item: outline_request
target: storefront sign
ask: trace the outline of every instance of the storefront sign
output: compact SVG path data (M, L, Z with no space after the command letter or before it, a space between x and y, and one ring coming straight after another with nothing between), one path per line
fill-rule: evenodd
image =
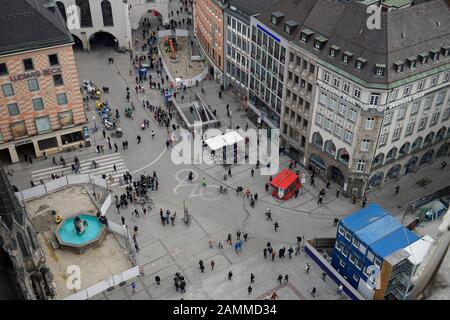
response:
M29 143L33 142L32 141L31 139L26 139L24 140L23 140L14 144L16 145L14 146L18 146L23 145Z
M321 88L333 94L350 103L356 106L359 106L356 100L350 97L336 89L328 85L321 82L317 82L317 85Z
M38 70L24 73L10 76L10 80L13 81L17 81L35 78L37 78L41 76L47 76L63 72L62 71L60 66L55 66L50 68L44 69L40 71Z
M420 98L424 96L424 92L420 92L405 98L399 100L388 104L387 107L390 108L394 108L396 107Z

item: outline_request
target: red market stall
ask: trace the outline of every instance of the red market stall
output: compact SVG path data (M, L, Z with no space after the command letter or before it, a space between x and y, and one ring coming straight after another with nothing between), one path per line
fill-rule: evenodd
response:
M296 191L300 189L301 185L299 178L297 174L290 170L285 168L272 180L271 185L276 189L272 192L272 196L278 199L283 200L288 200L294 195Z

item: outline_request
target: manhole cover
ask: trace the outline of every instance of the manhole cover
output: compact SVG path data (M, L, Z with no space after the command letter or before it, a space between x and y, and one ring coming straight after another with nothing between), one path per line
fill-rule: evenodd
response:
M431 183L432 181L432 180L428 178L424 178L416 182L416 185L422 188Z

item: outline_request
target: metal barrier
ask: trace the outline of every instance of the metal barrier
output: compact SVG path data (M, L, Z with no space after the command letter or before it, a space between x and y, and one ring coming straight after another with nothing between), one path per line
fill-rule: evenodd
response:
M335 281L338 286L342 284L344 292L353 300L367 300L363 296L344 279L328 262L309 242L305 242L305 251L321 268L323 270L328 274L333 281Z

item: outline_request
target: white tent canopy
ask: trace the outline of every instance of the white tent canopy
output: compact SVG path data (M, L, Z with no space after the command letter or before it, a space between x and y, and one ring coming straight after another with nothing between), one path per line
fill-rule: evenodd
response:
M222 148L227 146L231 146L239 142L244 141L244 138L235 131L231 131L223 135L218 136L205 140L205 145L212 150L217 150L222 149Z

